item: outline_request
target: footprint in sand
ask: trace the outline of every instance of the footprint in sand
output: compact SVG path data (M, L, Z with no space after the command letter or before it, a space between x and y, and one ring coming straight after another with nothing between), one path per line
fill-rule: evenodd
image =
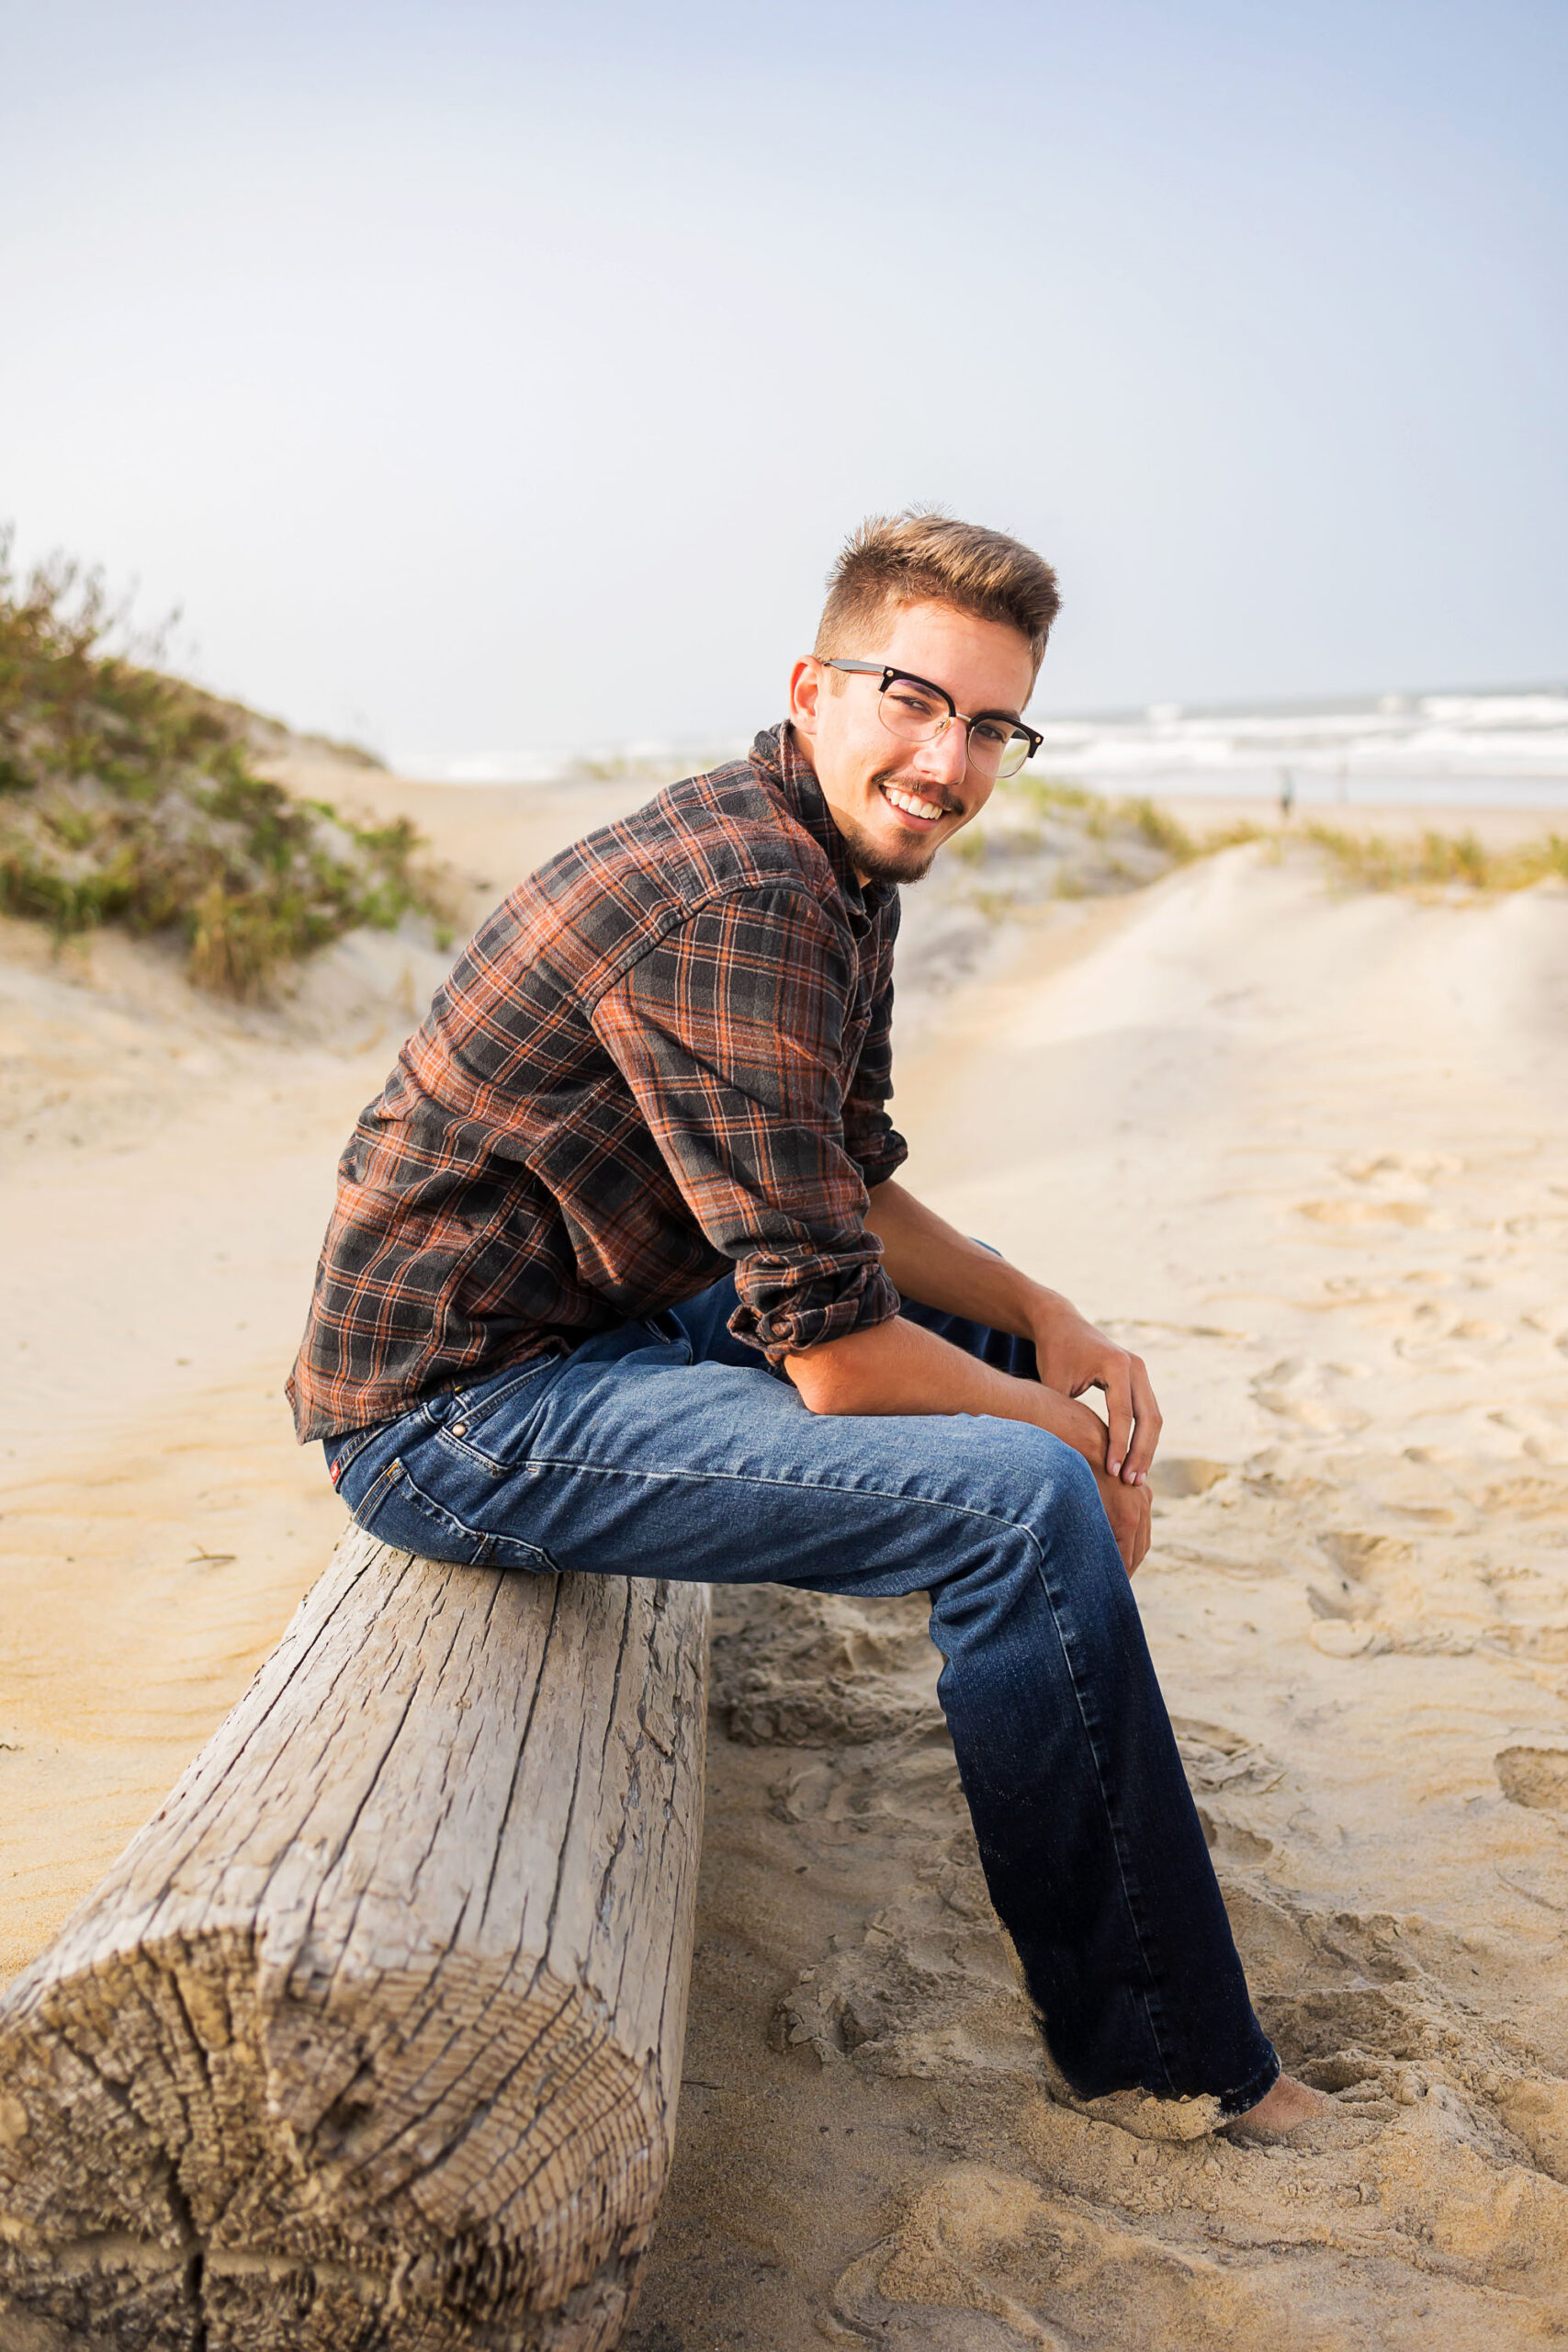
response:
M1424 1204L1407 1199L1359 1199L1354 1197L1314 1201L1297 1204L1294 1214L1313 1221L1332 1226L1349 1227L1389 1222L1410 1227L1427 1227L1438 1222L1437 1213Z
M1320 1434L1349 1434L1369 1427L1370 1417L1336 1394L1341 1382L1368 1378L1368 1367L1357 1364L1316 1362L1302 1358L1285 1358L1255 1377L1250 1385L1255 1399L1270 1414Z
M1514 1804L1534 1810L1568 1814L1568 1750L1517 1746L1502 1750L1495 1758L1495 1770L1505 1797Z
M1156 1461L1149 1474L1149 1482L1156 1497L1163 1499L1177 1500L1201 1497L1231 1474L1231 1464L1201 1457L1162 1457Z
M1019 2343L1056 2352L1090 2344L1145 2346L1268 2341L1279 2352L1303 2352L1322 2341L1314 2329L1295 2324L1268 2278L1232 2271L1206 2253L1170 2246L1137 2230L1089 2214L1019 2176L977 2165L956 2165L912 2199L893 2234L867 2252L840 2277L819 2326L830 2341L844 2345L871 2341L894 2352L1015 2352ZM961 2326L944 2321L947 2312L964 2314Z
M1558 2182L1568 2185L1568 2083L1555 2080L1523 2079L1507 2085L1496 2094L1496 2107L1506 2126L1524 2143L1539 2168Z

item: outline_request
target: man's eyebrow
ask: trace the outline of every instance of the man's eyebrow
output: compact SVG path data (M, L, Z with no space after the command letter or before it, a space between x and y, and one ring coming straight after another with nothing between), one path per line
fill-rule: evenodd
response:
M1006 707L996 706L984 708L971 715L976 719L1003 716L1017 724L1021 724L1021 713ZM949 689L930 679L912 672L895 670L894 674L910 679L914 683L931 687L948 696L950 701L955 701Z

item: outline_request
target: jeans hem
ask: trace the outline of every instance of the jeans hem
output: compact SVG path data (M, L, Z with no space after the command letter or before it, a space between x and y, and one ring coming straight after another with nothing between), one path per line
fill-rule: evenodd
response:
M1221 2114L1226 2120L1231 2121L1255 2106L1266 2096L1281 2075L1283 2069L1277 2052L1270 2048L1267 2063L1239 2088L1222 2094L1220 2098Z

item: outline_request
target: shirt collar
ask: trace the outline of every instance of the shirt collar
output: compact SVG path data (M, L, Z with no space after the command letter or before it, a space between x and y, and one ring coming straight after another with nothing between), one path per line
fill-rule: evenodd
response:
M800 748L788 720L757 734L750 756L779 789L789 807L824 851L845 899L852 922L856 931L869 924L895 895L897 885L883 880L862 884L851 861L848 844L835 821L812 767Z

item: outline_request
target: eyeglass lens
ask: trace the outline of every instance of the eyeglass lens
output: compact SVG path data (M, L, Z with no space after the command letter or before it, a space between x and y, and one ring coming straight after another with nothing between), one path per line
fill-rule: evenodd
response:
M917 681L897 677L888 682L880 697L881 722L896 736L914 743L933 741L953 719L945 701ZM1004 720L987 718L968 723L968 759L982 773L1005 778L1018 772L1029 752L1029 738Z

